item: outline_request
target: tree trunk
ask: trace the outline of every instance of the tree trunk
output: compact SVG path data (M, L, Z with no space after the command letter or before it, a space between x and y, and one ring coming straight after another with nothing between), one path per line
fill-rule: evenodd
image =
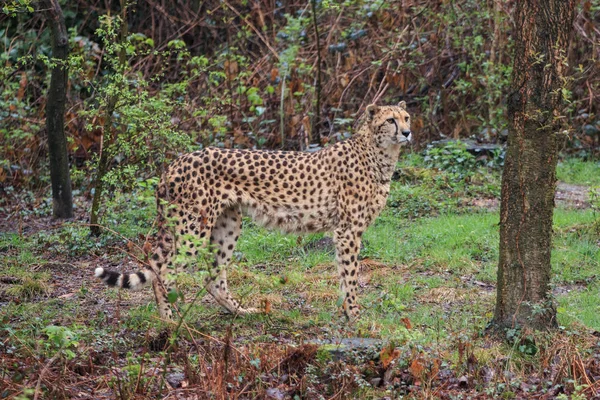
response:
M556 175L559 147L563 139L564 119L560 113L565 85L566 51L573 24L576 0L525 0L516 2L514 39L515 45L514 67L512 78L512 93L508 98L509 136L502 181L500 221L500 252L497 285L497 299L493 325L497 329L524 327L538 329L549 329L557 326L556 313L549 286L551 277L551 241Z
M58 218L71 218L73 214L72 191L69 170L67 146L64 128L64 114L68 76L67 72L68 44L68 38L63 13L57 0L45 0L44 5L46 17L50 25L52 34L52 54L54 66L52 69L50 86L46 106L46 125L48 137L49 156L53 203L53 217Z

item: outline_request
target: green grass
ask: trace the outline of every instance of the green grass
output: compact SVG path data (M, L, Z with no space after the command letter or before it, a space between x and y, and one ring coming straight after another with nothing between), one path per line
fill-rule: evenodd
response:
M236 252L240 256L250 265L261 264L267 264L266 268L271 268L275 265L283 266L292 262L299 262L301 266L310 267L326 262L330 262L333 258L333 253L309 251L310 243L322 238L323 234L310 234L299 238L297 235L287 235L278 231L270 230L257 226L248 219L244 219L244 223L241 235L236 246Z
M557 176L558 180L566 183L590 186L600 186L600 161L586 161L579 158L569 158L558 163L557 170Z
M436 349L446 361L457 368L456 343L477 339L493 316L498 255L498 211L476 208L469 202L477 197L491 198L497 190L498 176L483 176L480 171L460 182L441 171L432 172L424 168L422 157L410 155L403 165L405 170L400 180L393 183L389 206L365 233L361 255L364 261L358 290L363 313L355 324L348 324L340 311L337 271L332 248L316 246L325 235L319 234L300 237L263 229L246 219L228 275L231 290L245 305L259 307L269 303L271 314L239 317L224 314L217 304L207 304L200 275L187 274L179 280L189 306L186 322L198 332L221 340L230 326L237 344L294 342L301 343L315 338L370 337L389 340L414 352ZM63 326L76 334L82 353L91 347L96 351L123 354L139 346L150 347L152 333L166 327L156 320L156 309L150 288L139 294L94 288L83 285L73 289L68 298L21 295L17 286L11 288L21 302L10 302L2 309L6 318L0 318L0 338L16 348L23 346L23 353L51 357L57 348L47 345L47 326ZM552 265L559 323L569 332L581 331L582 327L600 330L600 263L599 234L594 228L599 216L593 209L559 208L554 212ZM89 237L87 227L70 224L63 227L21 236L10 233L0 233L0 275L37 280L44 285L52 276L52 270L37 268L51 261L69 262L93 272L92 262L100 257L115 263L124 263L125 239L109 234L97 240ZM115 195L115 209L106 214L105 221L126 237L136 242L149 231L152 221L141 221L156 214L146 192L141 200ZM581 183L587 174L600 175L600 166L568 161L571 183ZM480 342L478 358L496 359ZM517 358L510 349L495 349L502 357ZM188 339L195 334L187 330L180 335ZM33 292L44 294L43 286L37 285ZM197 293L199 298L192 306L189 302Z
M396 219L388 210L365 232L363 257L376 259L388 266L390 270L381 275L375 270L373 280L382 286L383 290L366 293L364 303L368 309L365 324L377 322L380 326L379 334L394 336L397 332L399 316L406 315L407 309L411 309L410 316L418 324L427 325L435 321L436 306L422 305L418 297L435 288L447 287L459 290L462 297L473 295L473 291L466 287L460 276L491 284L495 283L498 258L498 212L482 212L475 214L449 214L409 221ZM276 294L285 288L290 289L292 299L296 296L293 291L309 280L311 292L320 293L335 290L335 286L314 280L311 268L319 264L333 263L333 256L329 253L306 251L302 244L298 244L296 236L270 232L252 226L246 232L239 249L245 252L253 282L257 284L256 292ZM595 221L594 211L556 208L555 212L554 225L555 234L552 261L554 285L566 285L593 279L600 268L600 250L597 245L598 237L582 229ZM591 328L598 329L600 325L583 316L596 311L584 310L571 312L571 319L592 322ZM481 302L482 315L490 314L493 301L493 292ZM264 263L271 266L253 272L252 265ZM330 279L335 279L335 268L332 264L328 271ZM286 276L289 281L285 284L279 283L280 276ZM395 272L402 270L413 271L406 276ZM473 317L473 310L466 310ZM328 308L327 301L321 305Z
M593 329L597 331L600 330L600 284L596 283L585 287L576 287L569 293L558 298L559 305L558 310L559 320L561 324L566 325L576 322Z

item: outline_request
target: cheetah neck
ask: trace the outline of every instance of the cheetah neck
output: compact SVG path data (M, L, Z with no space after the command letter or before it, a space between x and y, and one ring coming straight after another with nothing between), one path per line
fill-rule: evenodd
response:
M396 164L398 160L400 151L400 145L395 145L384 148L377 146L371 135L361 135L358 139L362 146L364 147L367 160L366 160L373 172L373 176L376 181L381 184L389 184L395 169Z

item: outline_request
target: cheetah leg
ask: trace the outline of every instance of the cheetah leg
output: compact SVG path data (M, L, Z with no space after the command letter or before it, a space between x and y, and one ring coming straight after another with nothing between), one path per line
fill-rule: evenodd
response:
M340 227L334 231L334 239L336 247L336 258L340 280L340 287L344 297L343 305L345 314L349 319L353 319L357 317L359 313L359 307L357 301L357 287L359 267L358 256L360 248L361 238L357 231L355 232L350 228L351 224L344 227Z
M158 227L157 244L149 260L150 268L154 274L152 285L159 315L163 319L168 320L172 320L172 311L168 301L168 284L166 280L168 272L173 266L172 261L174 246L174 238L172 230L167 224L167 220L164 216L166 212L171 218L173 209L165 210L166 207L159 201L158 210Z
M165 218L159 217L159 232L157 245L150 259L150 265L156 276L153 280L153 289L160 317L167 320L172 320L172 311L168 299L168 292L174 289L175 280L168 277L171 272L178 273L182 270L183 266L172 262L175 247L179 251L184 248L188 257L197 256L198 251L197 244L187 239L185 235L190 235L201 239L210 236L211 226L199 216L185 211L186 207L181 206L170 208L168 212L169 218L173 218L176 214L178 217L175 226L167 226ZM159 206L159 216L164 210ZM177 235L177 240L173 239Z
M242 219L239 207L234 206L225 210L218 218L212 231L211 238L211 245L216 246L216 252L214 266L211 270L209 275L206 279L205 283L207 290L215 299L218 303L230 312L234 314L245 314L258 312L258 310L250 308L246 309L241 307L240 303L233 298L228 288L226 273L226 266L230 263L235 245L240 233Z

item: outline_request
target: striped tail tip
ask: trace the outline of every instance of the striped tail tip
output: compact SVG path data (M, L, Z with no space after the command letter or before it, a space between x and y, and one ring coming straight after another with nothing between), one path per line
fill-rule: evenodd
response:
M121 274L113 271L106 270L101 267L95 268L95 276L100 279L109 286L121 286L120 280Z
M150 270L144 270L129 274L123 274L107 270L101 267L95 268L95 276L100 279L109 286L114 286L125 289L137 290L152 280L152 274Z

